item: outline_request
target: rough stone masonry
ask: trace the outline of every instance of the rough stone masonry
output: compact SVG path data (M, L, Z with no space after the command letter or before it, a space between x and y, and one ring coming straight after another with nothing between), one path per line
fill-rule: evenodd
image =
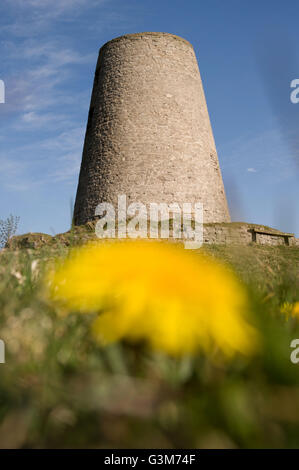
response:
M106 43L100 50L96 68L78 186L74 212L75 225L81 225L94 219L96 206L102 202L110 202L116 207L118 194L126 194L128 202L155 203L190 203L203 202L204 222L229 222L230 218L220 169L197 60L192 45L187 41L173 34L146 32L121 36Z

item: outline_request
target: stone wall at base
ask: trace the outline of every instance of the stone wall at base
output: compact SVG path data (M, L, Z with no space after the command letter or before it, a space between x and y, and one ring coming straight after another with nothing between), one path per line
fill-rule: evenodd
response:
M259 225L243 223L215 223L213 224L204 224L203 235L203 240L204 244L227 244L246 245L250 243L255 243L261 245L280 246L299 246L299 239L295 238L293 234L284 232L271 228Z
M280 246L299 247L299 239L289 234L263 226L245 223L217 223L213 224L204 224L203 231L203 244L228 245L255 245ZM74 227L72 231L57 235L53 237L51 235L40 233L29 233L12 237L6 245L6 249L10 250L25 249L38 249L45 246L55 247L57 244L61 246L67 246L78 245L97 240L95 229L95 221L78 227ZM171 229L169 241L183 241L183 239L173 239ZM255 243L253 240L255 231L265 233L257 233ZM288 245L286 242L286 237L288 240Z
M204 224L203 235L203 244L240 244L244 245L249 244L252 240L252 236L248 229L247 224L243 224L239 226L234 226L234 224Z
M299 246L299 238L293 238L291 245L294 246Z

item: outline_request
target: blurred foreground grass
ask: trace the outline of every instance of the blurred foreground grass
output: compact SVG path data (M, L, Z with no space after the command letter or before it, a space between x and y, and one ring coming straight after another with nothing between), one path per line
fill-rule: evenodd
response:
M133 346L122 342L102 349L90 335L90 316L72 316L62 318L44 299L41 281L43 273L55 257L67 255L68 247L63 244L45 244L36 249L6 250L0 254L0 338L6 342L6 364L0 364L0 447L38 448L43 447L164 448L299 447L299 366L290 362L290 340L299 337L299 321L293 318L286 322L280 311L281 304L298 300L299 249L295 247L245 246L241 247L207 246L204 250L232 265L247 286L258 326L263 336L263 354L250 361L239 357L227 364L210 362L208 357L201 355L192 358L172 359L165 355L151 352L141 346Z

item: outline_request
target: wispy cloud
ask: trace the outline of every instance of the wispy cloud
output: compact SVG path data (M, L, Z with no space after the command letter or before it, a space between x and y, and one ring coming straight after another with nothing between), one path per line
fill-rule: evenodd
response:
M32 190L37 187L43 185L49 185L63 181L67 183L74 183L79 171L85 129L83 125L82 127L74 128L67 132L62 132L54 137L42 139L32 143L16 146L5 151L0 152L0 164L2 170L0 176L1 187L8 190L19 191L23 191Z
M222 168L224 173L237 172L258 173L261 177L266 178L269 173L277 180L287 179L293 176L295 169L295 164L292 153L287 145L284 137L282 137L279 127L272 123L267 130L266 128L258 134L251 134L243 135L223 145L219 149L222 162ZM297 137L293 136L294 140ZM289 130L290 133L294 131Z
M11 12L16 12L18 13L13 21L10 21L3 25L6 32L17 36L31 36L40 31L44 31L50 29L54 21L59 21L62 17L64 21L70 22L76 20L84 10L100 6L108 2L106 0L21 0L4 0L5 8L9 8Z
M0 22L2 26L0 33L1 49L1 57L5 73L1 76L6 82L6 104L1 109L0 139L2 147L0 153L1 172L0 179L2 187L14 191L24 191L41 185L61 182L74 183L78 175L83 146L84 132L90 96L90 87L98 49L98 43L90 48L79 47L76 35L65 32L61 25L74 25L75 31L80 26L84 15L93 17L93 9L98 13L94 17L98 18L102 5L111 4L113 0L4 0L0 7ZM88 75L84 74L86 68L90 71ZM2 10L6 15L1 15Z
M69 48L62 48L58 42L52 41L48 41L41 44L31 40L23 43L17 46L11 43L7 43L4 52L9 53L10 60L14 63L18 64L17 69L9 76L5 77L7 85L7 103L5 107L5 112L14 111L17 109L21 109L26 112L44 109L54 105L63 104L71 101L72 91L67 89L60 89L61 85L70 79L72 73L74 73L74 67L95 62L95 54L81 54Z

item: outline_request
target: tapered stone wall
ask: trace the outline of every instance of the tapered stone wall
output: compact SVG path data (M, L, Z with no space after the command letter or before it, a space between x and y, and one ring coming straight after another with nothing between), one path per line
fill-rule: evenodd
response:
M90 107L74 213L75 224L80 225L94 218L96 205L101 202L108 202L117 205L117 195L126 194L128 203L139 202L192 203L203 202L204 222L230 222L229 214L216 150L198 65L192 45L182 38L166 33L139 33L127 35L111 40L101 48L96 69Z

